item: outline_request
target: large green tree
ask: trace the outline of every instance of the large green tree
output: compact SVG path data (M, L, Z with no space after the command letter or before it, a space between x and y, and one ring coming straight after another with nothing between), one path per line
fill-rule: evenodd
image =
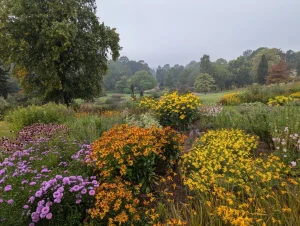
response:
M100 23L96 15L96 0L45 1L29 0L0 0L1 9L0 12L0 55L7 64L12 62L15 63L14 74L18 76L25 91L29 92L33 92L37 95L47 100L57 101L62 101L68 105L73 98L80 98L89 99L100 94L101 90L101 83L102 75L106 73L107 68L108 54L111 53L113 61L119 57L119 36L115 30Z
M251 62L244 57L242 56L241 56L236 59L229 62L229 66L228 68L229 70L232 74L233 78L233 82L234 82L236 86L241 87L252 83L253 82L253 78L251 75Z
M155 78L146 71L138 71L130 78L128 83L131 85L132 83L133 85L133 86L139 90L140 94L140 96L143 96L144 91L150 89L154 88L157 84L157 82Z
M194 86L195 90L195 91L200 92L204 92L205 94L215 88L215 79L214 81L213 77L206 73L202 73L196 78Z
M212 75L213 73L213 69L212 64L210 60L210 56L208 55L203 55L203 56L200 60L200 73L206 73Z
M264 54L268 64L268 68L270 68L274 65L278 63L281 59L281 53L279 49L274 48L270 49L266 48L262 48L251 60L252 60L252 63L251 74L253 78L257 78L258 77L257 72L258 74L258 68L260 64L262 56L263 56Z
M256 82L260 84L264 84L266 83L266 79L268 76L268 63L266 58L265 55L262 55L260 63L258 67Z

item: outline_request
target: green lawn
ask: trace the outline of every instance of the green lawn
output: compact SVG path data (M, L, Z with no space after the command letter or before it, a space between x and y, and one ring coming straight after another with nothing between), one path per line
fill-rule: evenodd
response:
M236 92L241 92L245 89L237 89L235 90L228 90L223 92L213 93L207 93L206 95L203 93L198 93L199 98L200 96L200 100L202 103L209 104L214 104L218 102L223 95Z
M0 121L0 138L6 136L4 137L13 138L15 137L15 133L13 132L11 132L9 123L5 121Z

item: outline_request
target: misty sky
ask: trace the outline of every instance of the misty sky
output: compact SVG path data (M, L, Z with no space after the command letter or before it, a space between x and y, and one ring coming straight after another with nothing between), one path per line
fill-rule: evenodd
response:
M98 16L107 26L115 27L120 35L122 50L121 55L125 55L134 60L143 60L153 67L169 63L173 65L177 63L184 65L193 60L198 61L203 54L210 54L212 61L222 57L229 60L239 57L245 49L255 49L259 47L276 47L285 50L291 49L300 51L300 0L97 0Z

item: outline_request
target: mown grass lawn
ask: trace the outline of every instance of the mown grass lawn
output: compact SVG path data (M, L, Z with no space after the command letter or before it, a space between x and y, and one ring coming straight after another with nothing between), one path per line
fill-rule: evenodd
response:
M245 89L237 89L235 90L227 90L222 92L212 93L208 93L206 94L202 93L198 93L196 94L200 97L200 101L205 104L216 104L220 99L223 95L236 92L240 92L244 90Z

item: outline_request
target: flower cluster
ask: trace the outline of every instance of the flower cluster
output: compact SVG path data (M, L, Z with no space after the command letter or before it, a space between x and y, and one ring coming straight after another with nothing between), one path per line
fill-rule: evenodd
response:
M241 103L240 94L241 93L228 93L230 94L226 94L220 99L219 103L223 105L237 105Z
M202 115L211 116L216 116L222 112L223 108L223 106L221 105L202 105L200 108L200 112Z
M288 96L282 96L284 95L278 96L273 97L275 98L270 98L268 101L268 105L271 106L282 106L292 102L300 100L300 92L295 92L297 93L294 93Z
M298 133L292 133L288 127L285 127L283 131L277 131L276 129L273 139L276 151L276 155L280 157L282 161L286 163L287 165L291 165L293 172L298 173L300 173L299 167L300 163L300 137Z
M168 163L174 164L183 148L182 144L184 139L185 138L175 131L169 128L160 129L156 127L147 128L131 127L125 124L120 126L115 126L107 132L104 132L102 136L92 144L92 152L88 157L91 159L90 164L96 165L96 168L100 170L100 176L109 180L113 179L117 176L119 176L123 179L147 186L151 182L154 175L155 166L158 161L165 161Z
M145 99L141 101L139 106L145 108L149 108L153 110L159 114L160 118L160 123L164 126L171 126L177 129L183 129L187 127L191 123L197 119L197 112L200 105L200 101L199 97L193 94L189 93L190 94L179 95L177 91L169 94L164 94L157 102L153 99Z
M5 152L11 152L20 151L27 145L33 143L39 143L44 140L48 140L56 135L61 134L61 135L66 134L67 134L69 130L66 125L49 124L45 124L37 123L39 124L34 124L30 126L25 127L20 131L19 131L17 135L17 139L13 140L11 140L6 138L2 138L2 141L0 146L0 150L4 151Z
M5 225L24 225L30 217L32 224L44 220L51 220L54 224L58 222L65 216L72 218L75 221L81 220L86 214L85 209L91 206L87 200L91 200L94 193L98 185L94 177L94 181L83 179L92 176L91 171L86 166L82 164L83 155L89 153L91 147L86 144L81 144L75 140L68 140L66 136L58 136L54 139L53 135L60 131L64 133L68 131L65 126L51 125L41 125L41 124L25 128L19 134L18 140L19 142L18 149L11 145L7 146L8 150L2 154L0 164L0 218L5 220ZM84 201L84 205L79 208L76 205ZM58 205L63 199L66 200L63 205ZM82 207L81 216L77 211ZM17 209L19 210L24 209L23 214L22 211L15 211ZM86 189L88 195L84 195ZM76 177L71 175L81 175ZM77 214L75 217L70 215ZM57 192L60 187L60 193ZM76 207L76 211L72 209ZM15 214L10 213L15 212Z
M300 92L297 92L292 94L289 96L294 99L300 99Z
M196 191L202 193L201 198L207 209L210 215L220 218L225 224L236 225L248 225L265 224L272 218L272 223L277 224L283 223L278 219L283 219L285 212L282 210L289 208L288 202L276 202L275 206L271 200L285 199L286 200L290 198L288 190L291 184L298 185L299 182L292 178L285 179L290 172L290 167L285 165L277 156L272 155L255 158L251 151L257 147L258 141L257 137L246 134L240 130L224 130L209 131L198 139L194 145L191 151L183 156L182 165L183 178L184 182L192 191Z
M96 177L92 176L89 181L89 178L83 179L82 176L68 176L56 175L55 177L47 181L43 181L39 189L35 191L33 197L32 195L24 206L25 212L24 210L25 215L31 215L32 225L41 221L44 219L51 220L53 215L52 212L52 208L56 211L62 208L60 205L64 198L68 198L72 200L78 205L82 202L86 203L92 201L92 197L95 195L95 191L99 186L98 182L96 181ZM71 204L69 200L69 205Z
M270 106L281 106L291 102L292 100L293 102L293 98L284 96L280 95L282 96L277 96L273 98L271 98L269 99L267 104Z

